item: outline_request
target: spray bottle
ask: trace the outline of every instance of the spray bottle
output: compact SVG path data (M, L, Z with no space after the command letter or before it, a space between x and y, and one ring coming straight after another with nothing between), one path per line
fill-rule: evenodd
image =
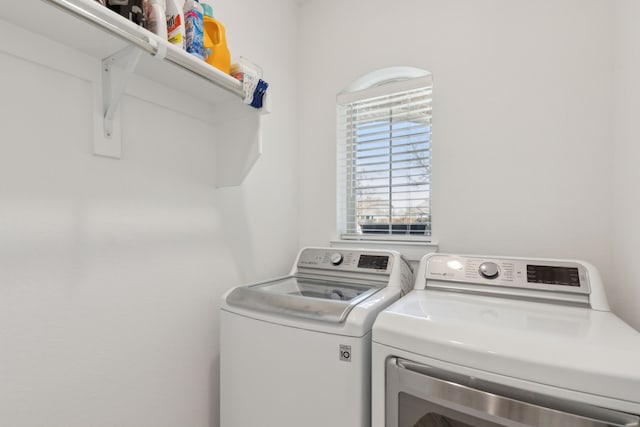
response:
M166 13L166 0L147 0L145 11L146 15L146 28L164 40L168 40Z

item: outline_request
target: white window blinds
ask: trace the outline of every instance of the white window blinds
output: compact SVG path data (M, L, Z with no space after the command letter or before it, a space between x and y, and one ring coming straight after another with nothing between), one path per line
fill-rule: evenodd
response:
M358 235L431 236L431 143L432 79L430 74L426 76L385 83L359 91L342 93L338 96L337 117L338 145L338 224L343 237Z

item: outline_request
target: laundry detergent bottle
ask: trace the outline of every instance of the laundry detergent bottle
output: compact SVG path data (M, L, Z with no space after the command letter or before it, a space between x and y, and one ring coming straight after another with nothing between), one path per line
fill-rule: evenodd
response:
M226 41L225 27L220 22L213 17L213 11L212 6L203 1L202 5L204 12L203 24L204 30L204 58L207 63L217 68L226 74L230 74L231 62L231 56Z

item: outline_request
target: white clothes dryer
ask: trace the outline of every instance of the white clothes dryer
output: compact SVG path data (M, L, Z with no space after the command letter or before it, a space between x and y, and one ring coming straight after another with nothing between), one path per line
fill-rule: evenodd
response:
M414 290L380 314L373 327L372 362L372 427L419 427L436 426L465 427L524 426L565 427L640 426L640 334L610 312L599 274L593 266L580 261L488 257L429 254L421 260Z
M225 295L220 314L220 397L221 427L265 426L270 427L370 427L371 328L377 314L414 287L412 267L396 252L369 250L340 250L325 248L306 248L300 252L289 276L235 288Z

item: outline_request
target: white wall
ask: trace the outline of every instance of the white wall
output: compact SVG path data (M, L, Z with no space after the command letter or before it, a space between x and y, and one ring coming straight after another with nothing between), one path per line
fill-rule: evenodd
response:
M640 168L638 164L640 157L640 130L637 117L640 110L640 84L637 79L640 74L640 29L637 25L640 15L640 2L629 0L616 0L615 56L613 81L615 85L614 126L614 145L612 196L613 200L613 223L612 280L609 295L612 305L640 331L640 272L637 267L640 237L640 192L638 188L640 181Z
M203 122L129 96L123 99L125 159L113 160L91 156L91 89L87 80L5 53L14 40L4 36L0 42L2 137L0 141L0 425L32 426L217 426L217 310L220 294L233 285L286 272L299 245L325 244L335 236L334 94L356 78L373 69L399 64L423 67L435 74L434 229L442 251L587 258L612 279L607 290L617 312L640 329L638 273L634 267L635 242L639 241L636 157L638 133L633 115L638 109L638 30L634 25L640 12L635 0L617 0L617 11L605 0L526 1L522 0L400 1L394 3L328 0L303 3L296 28L296 8L290 0L216 2L216 15L225 23L233 56L242 54L262 65L273 90L273 112L264 122L264 154L240 188L213 189L215 151L209 141L213 128ZM55 51L83 69L89 59L58 47ZM41 38L32 45L35 53L46 41Z
M403 0L392 3L375 0L329 0L304 3L301 7L299 49L300 197L300 245L324 244L335 236L335 94L359 76L375 69L397 65L417 66L434 72L433 179L433 232L442 252L519 255L586 259L596 264L606 279L610 278L611 186L612 29L613 13L611 2L600 0L546 0L533 2L521 0L452 1L438 0Z
M0 425L13 427L214 426L218 425L218 304L223 291L240 283L286 272L297 250L295 107L295 4L288 0L267 2L221 2L215 13L226 25L232 54L247 56L263 66L273 92L273 113L264 119L264 154L240 188L214 189L215 150L211 141L213 128L205 122L126 95L122 103L124 156L121 161L92 156L91 87L88 79L77 76L92 63L87 56L48 44L44 38L35 38L27 57L34 55L36 63L6 52L22 35L18 33L0 40L2 138L0 142ZM43 48L73 63L74 74L56 71L38 62ZM2 22L3 32L14 30Z

